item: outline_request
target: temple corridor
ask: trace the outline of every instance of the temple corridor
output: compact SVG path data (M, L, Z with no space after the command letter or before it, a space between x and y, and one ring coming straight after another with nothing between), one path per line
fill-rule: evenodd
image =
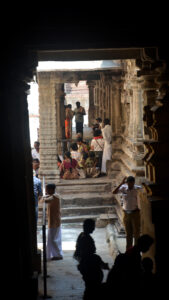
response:
M99 254L112 265L119 249L123 252L126 245L122 215L121 196L112 192L125 177L134 176L137 184L142 186L139 193L141 220L141 234L147 234L154 238L154 243L145 256L151 258L161 291L167 291L168 283L164 273L169 267L167 238L168 234L168 221L169 141L169 59L165 33L159 31L156 36L153 25L147 32L142 30L144 21L137 26L111 27L111 21L104 27L100 20L91 31L85 14L85 25L82 30L76 24L72 27L64 20L61 15L47 27L37 22L28 17L29 23L12 29L2 49L1 88L1 137L3 186L6 196L2 200L3 209L9 228L2 248L6 261L4 277L8 284L7 294L13 298L35 300L43 293L42 270L43 259L41 225L42 207L39 206L39 222L37 227L36 220L29 119L28 104L27 98L30 91L30 83L34 81L38 83L39 99L39 126L38 137L40 144L40 165L39 176L41 180L45 179L45 184L55 183L61 198L63 241L65 260L48 262L48 271L51 276L48 280L49 290L56 299L80 299L84 286L72 257L76 237L81 230L82 223L86 217L93 217L96 222L96 229L93 234ZM57 161L57 155L62 155L75 139L75 133L69 141L65 139L65 114L64 105L66 101L66 85L79 86L84 81L88 97L88 123L84 137L90 143L91 138L90 129L96 118L109 119L112 131L112 157L107 163L107 175L96 179L81 179L70 182L61 179ZM91 68L38 70L39 62L81 62L85 65L89 62L103 61L100 67ZM63 277L67 282L66 286L60 284ZM13 279L9 290L9 278ZM20 27L25 31L21 35ZM10 243L13 236L15 243ZM111 66L106 65L109 60ZM66 250L69 245L72 249Z

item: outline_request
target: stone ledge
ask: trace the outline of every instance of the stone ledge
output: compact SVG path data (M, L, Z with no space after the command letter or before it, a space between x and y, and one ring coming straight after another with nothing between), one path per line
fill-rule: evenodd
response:
M125 247L126 243L125 239L125 235L119 236L115 227L115 225L109 224L108 224L106 228L106 239L108 244L109 250L109 252L114 260L119 253L124 253L125 251Z

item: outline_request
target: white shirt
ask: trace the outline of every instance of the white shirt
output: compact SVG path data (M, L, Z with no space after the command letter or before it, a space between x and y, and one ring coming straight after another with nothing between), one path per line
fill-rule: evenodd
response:
M103 151L104 147L104 139L102 138L98 138L100 139L92 139L91 143L91 147L94 147L94 151Z
M35 158L39 159L40 162L40 153L35 150L37 149L32 149L32 158L35 159Z
M139 208L138 193L138 189L141 189L141 186L134 185L134 188L130 190L129 188L128 190L128 186L127 184L123 184L119 189L119 193L121 192L123 195L123 209L126 210L135 210Z
M106 125L102 130L102 134L104 139L106 143L111 144L112 142L112 130L111 125Z

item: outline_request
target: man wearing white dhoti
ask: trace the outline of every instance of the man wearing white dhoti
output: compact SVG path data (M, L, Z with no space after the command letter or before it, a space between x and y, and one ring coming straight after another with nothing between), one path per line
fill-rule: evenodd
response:
M43 197L41 202L45 201L48 205L47 209L48 219L48 230L47 251L47 260L58 260L63 259L62 247L61 232L61 222L60 203L60 199L58 195L55 192L56 185L54 184L48 184L46 187L46 193L47 195Z
M104 128L102 130L102 135L105 142L104 145L103 155L102 160L102 164L101 173L106 173L106 162L109 160L111 160L112 154L112 130L109 119L105 119L104 122Z

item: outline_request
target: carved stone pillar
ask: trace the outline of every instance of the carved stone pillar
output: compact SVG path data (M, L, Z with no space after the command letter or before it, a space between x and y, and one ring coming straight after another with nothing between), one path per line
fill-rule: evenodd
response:
M113 78L113 104L114 112L113 129L113 134L117 135L121 133L121 81L116 79L117 78Z
M95 81L87 81L87 83L89 90L89 111L88 115L89 127L91 127L94 121L95 117L95 112L94 97L94 89L96 84Z
M40 140L40 177L45 177L45 183L53 182L54 183L60 178L57 163L57 155L58 151L57 147L58 129L58 115L60 119L60 115L57 110L58 108L56 103L55 94L55 85L51 81L50 74L46 72L38 72L39 96L39 103L40 125L40 130L39 134Z
M169 165L169 138L168 140L169 132L169 83L168 68L166 71L164 61L158 61L158 57L153 59L146 57L147 60L143 60L139 74L143 81L142 85L144 92L143 94L145 107L144 108L145 142L145 146L147 150L144 160L146 167L146 180L145 189L147 193L147 199L151 204L150 208L152 217L151 221L154 225L155 231L155 251L154 253L156 264L157 273L162 277L164 272L168 267L168 249L166 252L165 240L169 230L166 228L165 221L168 217L169 204L168 203L168 190L169 174L167 166ZM146 219L144 215L142 219Z
M64 101L65 97L64 88L64 83L53 83L54 97L55 98L56 112L57 116L56 121L56 128L57 128L56 132L56 136L58 140L58 144L57 142L58 148L58 154L63 154L64 150L64 144L59 141L60 140L65 139L65 114Z

